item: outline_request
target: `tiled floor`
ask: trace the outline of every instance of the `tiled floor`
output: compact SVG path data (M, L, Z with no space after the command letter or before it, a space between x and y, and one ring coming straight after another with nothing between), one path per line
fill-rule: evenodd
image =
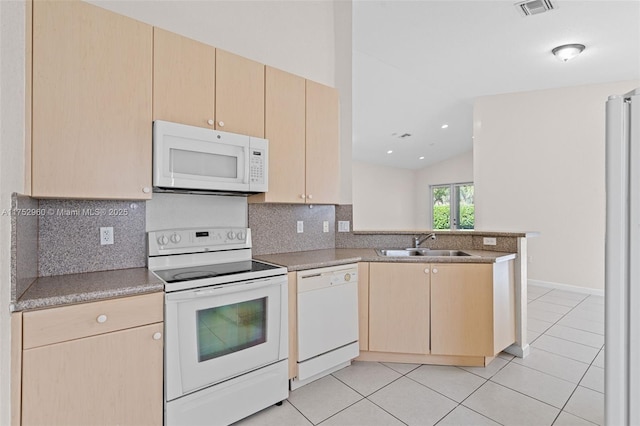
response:
M502 353L486 368L464 368L409 364L359 362L292 392L288 401L279 407L270 407L238 423L244 426L257 425L372 425L581 425L604 424L604 301L602 297L529 286L528 293L529 303L528 330L532 353L524 360Z

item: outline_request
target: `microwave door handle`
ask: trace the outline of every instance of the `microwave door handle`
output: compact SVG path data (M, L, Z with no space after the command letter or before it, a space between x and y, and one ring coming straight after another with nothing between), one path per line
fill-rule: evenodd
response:
M244 181L245 185L250 183L249 178L251 165L250 152L250 148L247 146L244 147L245 159Z

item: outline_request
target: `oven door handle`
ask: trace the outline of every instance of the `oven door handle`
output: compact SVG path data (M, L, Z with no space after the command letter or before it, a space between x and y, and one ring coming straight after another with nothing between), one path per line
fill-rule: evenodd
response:
M177 301L190 300L203 297L223 295L240 291L254 290L259 289L282 285L287 282L286 276L276 278L272 277L263 279L249 281L242 283L232 283L214 286L203 289L194 289L172 293L166 293L166 301Z

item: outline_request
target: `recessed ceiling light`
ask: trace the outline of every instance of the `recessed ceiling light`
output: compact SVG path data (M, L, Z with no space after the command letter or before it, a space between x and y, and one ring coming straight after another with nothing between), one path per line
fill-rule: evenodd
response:
M445 129L449 127L448 124L444 124L440 127L443 129Z
M422 156L418 158L420 159L418 160L422 160L426 157Z
M388 150L387 153L387 154L391 154L394 152L392 150Z

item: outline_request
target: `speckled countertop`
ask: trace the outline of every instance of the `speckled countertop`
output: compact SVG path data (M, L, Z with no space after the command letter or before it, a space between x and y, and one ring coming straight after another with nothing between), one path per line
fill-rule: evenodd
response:
M353 235L419 235L423 234L434 233L437 235L468 235L492 237L525 237L530 238L539 236L540 232L513 232L491 231L467 230L396 230L392 231L376 230L357 230L353 231Z
M357 262L377 262L420 263L492 263L515 259L517 253L509 253L490 251L464 249L463 251L472 255L459 257L439 256L399 257L391 257L379 256L375 249L326 249L324 250L317 250L275 254L254 256L255 259L287 267L289 271L296 271L316 268L333 266Z
M20 311L52 307L139 294L163 291L165 284L146 268L131 268L126 269L74 274L70 274L37 278L11 308L15 311Z

